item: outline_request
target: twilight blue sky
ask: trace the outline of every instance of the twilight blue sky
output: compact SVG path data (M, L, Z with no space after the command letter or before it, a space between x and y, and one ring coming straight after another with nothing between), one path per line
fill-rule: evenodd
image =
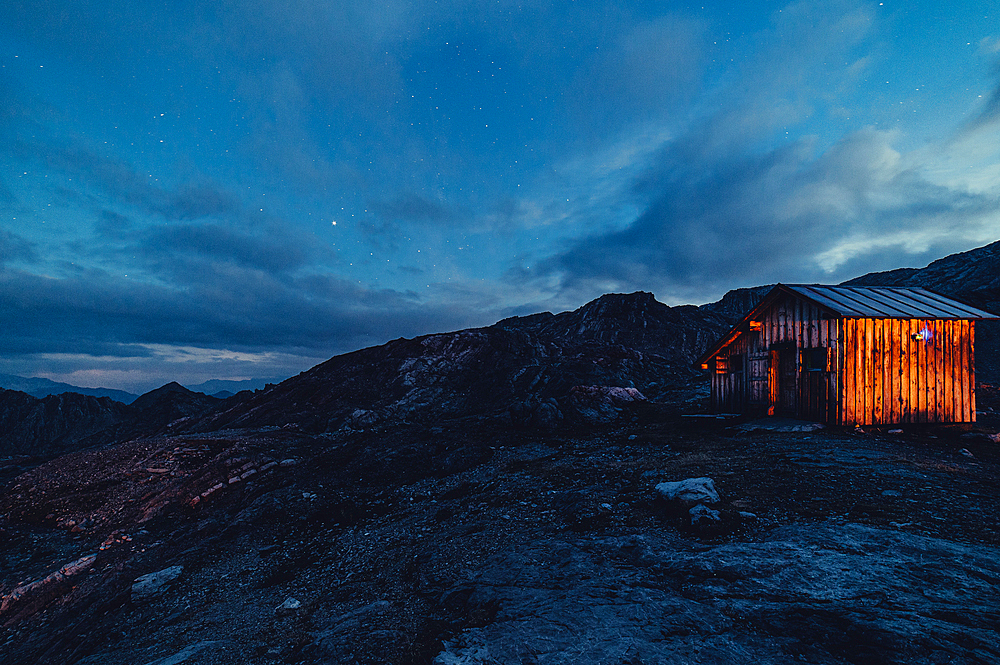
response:
M167 382L291 375L333 355L402 336L487 324L508 315L573 308L605 292L651 291L665 304L707 303L731 288L781 281L834 283L873 270L915 265L1000 239L1000 21L993 2L894 1L710 2L447 0L191 0L182 4L93 0L8 0L0 22L0 372L142 391Z

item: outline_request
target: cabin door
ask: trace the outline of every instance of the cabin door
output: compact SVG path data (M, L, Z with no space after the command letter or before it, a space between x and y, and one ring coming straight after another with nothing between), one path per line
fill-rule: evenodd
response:
M756 353L748 356L748 384L750 413L754 415L760 415L769 410L771 403L768 392L769 378L769 353L765 350L761 353Z
M770 351L769 381L771 404L768 415L795 416L797 391L796 386L796 348L790 345L773 347Z

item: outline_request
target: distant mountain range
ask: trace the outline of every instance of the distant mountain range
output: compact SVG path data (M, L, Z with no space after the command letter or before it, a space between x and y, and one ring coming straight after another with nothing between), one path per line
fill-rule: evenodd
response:
M136 399L137 395L124 391L104 388L89 388L81 387L37 377L30 378L4 374L0 374L0 388L22 392L37 398L42 398L52 395L57 395L69 392L96 397L107 397L124 404L129 404Z
M125 404L131 404L139 395L116 389L82 387L38 377L24 377L0 373L0 388L22 392L39 399L52 395L71 393L96 397L108 397L115 401ZM189 390L220 398L229 397L241 391L262 389L268 384L280 383L284 378L270 378L235 380L214 379L199 384L186 386Z

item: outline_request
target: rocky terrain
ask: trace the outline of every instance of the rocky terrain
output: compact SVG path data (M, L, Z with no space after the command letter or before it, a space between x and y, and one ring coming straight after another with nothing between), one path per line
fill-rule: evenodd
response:
M764 288L742 290L706 307L666 307L647 294L607 295L572 312L507 319L491 327L404 340L340 356L275 386L218 400L169 384L126 405L81 395L42 399L1 391L0 524L0 663L151 665L251 663L1000 663L1000 526L1000 392L988 369L982 372L976 425L828 430L793 421L722 419L704 415L706 384L690 365L700 351L761 295ZM997 244L899 276L941 292L959 273L967 302L990 309Z
M47 454L57 450L75 447L92 437L115 427L127 419L128 407L107 397L95 397L71 393L49 396L40 399L19 391L0 389L0 456Z
M0 459L16 456L32 459L158 432L174 421L204 412L219 403L219 399L190 391L175 383L171 383L135 399L127 405L105 397L97 397L70 392L38 398L18 391L0 389Z
M518 430L467 417L432 427L405 425L315 435L280 429L150 438L60 457L18 475L0 501L3 581L0 642L8 663L253 663L790 662L996 662L1000 535L993 517L1000 506L1000 453L989 436L1000 429L1000 393L985 387L980 398L986 411L976 427L867 431L775 431L780 422L748 423L676 415L651 405L613 425L562 431ZM664 497L657 484L709 477L719 497L694 505Z

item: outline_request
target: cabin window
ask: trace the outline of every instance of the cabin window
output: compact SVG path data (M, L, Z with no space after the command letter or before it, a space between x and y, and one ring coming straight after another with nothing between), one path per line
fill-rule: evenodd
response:
M802 371L818 372L827 371L827 367L828 349L825 347L806 348L800 351L800 363Z
M728 366L727 368L729 373L735 373L742 372L744 367L744 354L734 354L728 357Z

